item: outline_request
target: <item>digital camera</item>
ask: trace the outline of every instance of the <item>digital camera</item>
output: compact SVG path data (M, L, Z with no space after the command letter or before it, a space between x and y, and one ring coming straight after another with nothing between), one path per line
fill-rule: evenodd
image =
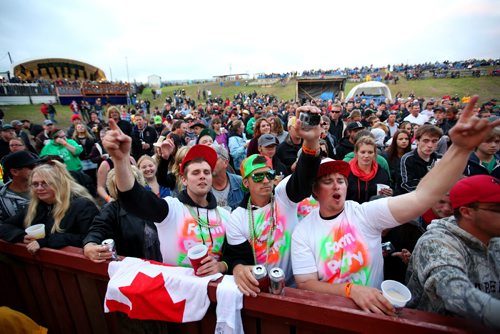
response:
M306 129L314 127L320 124L321 118L320 114L312 113L301 112L299 115L299 120L300 120L302 124L302 128Z

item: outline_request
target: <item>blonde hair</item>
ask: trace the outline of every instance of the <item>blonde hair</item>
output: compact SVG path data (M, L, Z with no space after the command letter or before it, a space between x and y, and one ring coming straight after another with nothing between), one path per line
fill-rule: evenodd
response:
M363 145L369 145L373 146L375 154L375 156L377 152L377 148L375 140L370 136L362 136L356 141L354 149L354 152L357 153L362 144Z
M182 182L180 182L181 178L180 168L180 164L190 148L189 146L181 146L183 147L178 148L174 161L172 168L172 173L175 175L176 179L177 187L179 191L182 189Z
M76 140L78 139L78 135L77 126L80 125L82 126L84 130L85 138L89 139L93 139L93 137L88 131L88 130L87 126L83 123L81 123L74 127L74 131L72 137L72 138Z
M110 116L111 112L117 112L120 116L120 112L119 109L115 106L110 106L107 110L107 117L108 119L112 118Z
M31 174L29 182L31 183L33 175L37 174L40 175L54 192L55 197L55 201L51 212L54 222L51 233L60 232L65 232L60 227L61 222L68 210L70 206L71 199L75 197L81 197L86 198L93 202L94 200L85 187L76 182L70 174L63 163L53 160L48 163L40 165L34 168ZM31 189L31 200L29 204L26 216L24 220L24 227L30 227L36 215L38 207L41 201L36 195L34 189Z
M142 155L137 162L137 167L141 168L140 167L141 163L146 160L148 160L152 162L158 167L159 161L151 156L150 156L146 154L144 155Z
M106 182L106 186L110 196L115 199L119 198L118 197L118 190L116 185L115 178L116 172L114 168L110 170L107 176ZM143 174L136 166L132 165L131 166L130 165L131 169L133 175L135 179L140 185L145 186L146 184Z

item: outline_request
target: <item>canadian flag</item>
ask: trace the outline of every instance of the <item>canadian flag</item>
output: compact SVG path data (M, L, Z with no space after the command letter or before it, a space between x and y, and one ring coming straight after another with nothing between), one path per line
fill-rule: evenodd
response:
M141 260L137 258L128 257L120 261L114 261L109 264L108 271L110 279L105 296L104 311L108 313L117 311L126 313L130 319L157 320L172 322L189 322L202 320L210 304L207 292L207 286L210 281L215 280L222 276L220 273L211 276L203 277L196 277L192 268L175 267L152 261Z

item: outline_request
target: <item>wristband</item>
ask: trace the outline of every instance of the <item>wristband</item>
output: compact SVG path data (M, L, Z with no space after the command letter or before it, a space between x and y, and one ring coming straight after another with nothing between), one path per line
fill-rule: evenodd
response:
M105 199L106 203L109 203L111 199L110 195L106 195Z
M224 273L228 271L228 266L226 262L225 261L221 261L221 263L225 266L225 270Z
M344 288L344 293L346 297L351 298L350 296L351 290L353 283L350 282L346 284Z
M302 152L307 155L310 155L315 156L319 150L317 148L316 150L312 149L309 148L304 145L302 145Z

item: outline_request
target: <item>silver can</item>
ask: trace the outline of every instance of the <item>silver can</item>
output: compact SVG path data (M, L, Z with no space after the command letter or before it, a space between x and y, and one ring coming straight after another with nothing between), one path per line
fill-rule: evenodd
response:
M259 288L261 292L268 292L269 290L269 280L267 272L267 269L262 265L256 265L252 268L252 272L254 276L259 283Z
M269 273L270 285L270 291L272 294L279 295L283 295L284 293L285 281L285 277L284 272L281 268L275 267L271 269L270 269Z
M112 251L112 260L118 260L118 258L115 247L115 243L113 239L105 239L107 240L103 240L101 244L102 246L106 246L111 253Z

